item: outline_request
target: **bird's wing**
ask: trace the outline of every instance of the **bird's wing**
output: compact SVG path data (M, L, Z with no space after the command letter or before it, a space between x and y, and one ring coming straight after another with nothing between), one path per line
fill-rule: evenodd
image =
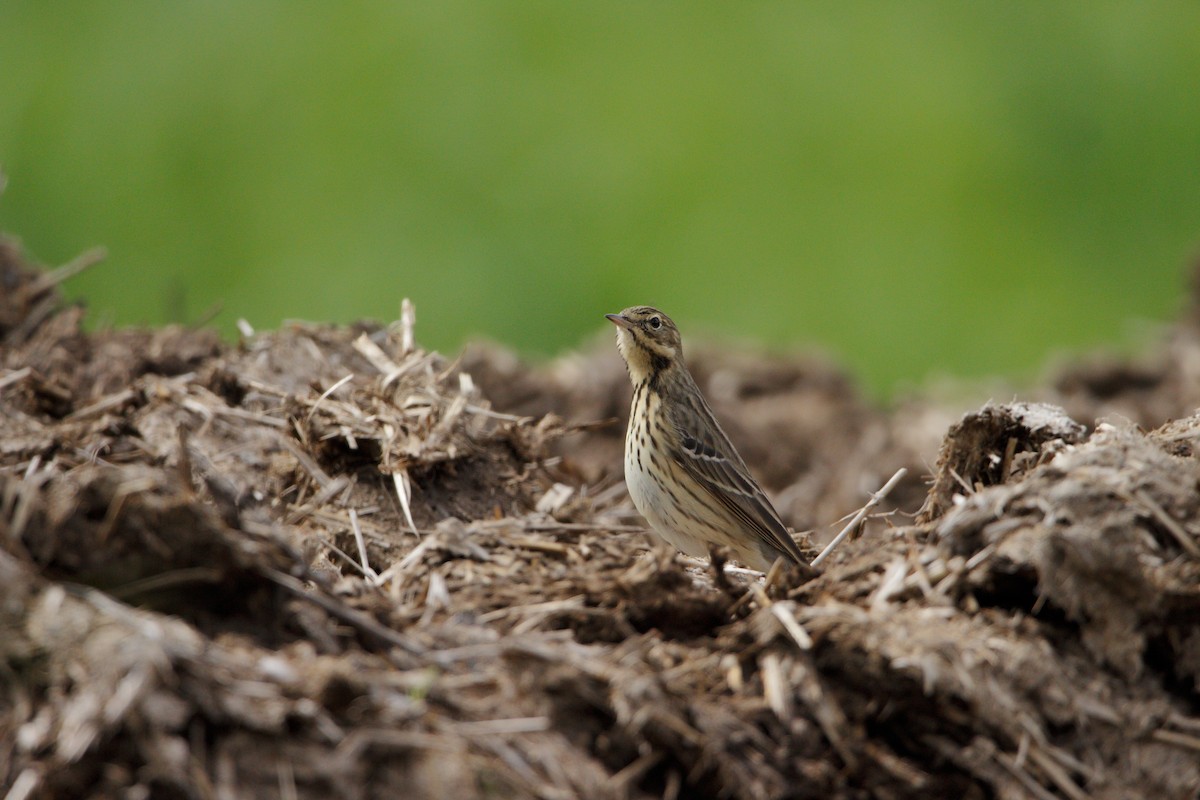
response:
M672 458L715 500L728 510L763 541L775 550L784 553L798 565L807 566L808 562L761 488L749 473L744 464L706 406L693 407L688 415L676 415L671 421L678 435L679 446L671 454Z

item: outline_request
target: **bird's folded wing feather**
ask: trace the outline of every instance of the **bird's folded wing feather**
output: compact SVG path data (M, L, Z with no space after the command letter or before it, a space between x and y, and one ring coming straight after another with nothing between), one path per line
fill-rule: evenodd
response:
M695 431L684 430L676 421L676 427L681 445L671 456L706 491L773 549L785 553L800 565L808 564L805 558L762 490L745 469L744 465L728 443L710 438L708 442L698 438ZM733 454L732 459L721 451L726 449Z

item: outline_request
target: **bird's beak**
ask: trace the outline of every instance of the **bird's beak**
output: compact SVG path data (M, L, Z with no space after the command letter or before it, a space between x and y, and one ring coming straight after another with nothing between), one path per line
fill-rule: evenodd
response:
M606 314L605 317L619 327L627 329L631 329L633 325L631 321L619 314Z

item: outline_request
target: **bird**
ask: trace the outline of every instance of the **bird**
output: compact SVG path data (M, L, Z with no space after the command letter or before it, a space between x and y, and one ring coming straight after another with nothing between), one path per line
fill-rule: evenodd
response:
M713 554L713 546L727 547L738 561L760 571L767 571L781 557L811 577L815 572L749 469L718 423L684 361L681 336L673 320L652 306L635 306L605 317L617 326L617 345L634 388L624 450L624 476L633 504L661 538L685 554L700 557Z

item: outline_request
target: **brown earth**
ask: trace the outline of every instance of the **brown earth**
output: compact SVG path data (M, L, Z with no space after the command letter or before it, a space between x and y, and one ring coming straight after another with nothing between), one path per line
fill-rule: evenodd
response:
M61 304L56 275L29 269L11 242L0 247L0 796L7 798L486 798L1198 798L1200 790L1200 416L1200 313L1190 312L1151 353L1134 360L1099 359L1064 370L1027 403L959 410L915 397L887 411L870 404L839 369L819 360L696 347L688 360L731 436L813 551L900 466L910 471L858 537L837 548L816 579L725 570L650 547L622 487L619 463L628 381L610 341L538 368L495 346L472 346L455 362L409 345L409 326L291 326L228 345L207 329L82 331L83 310Z

